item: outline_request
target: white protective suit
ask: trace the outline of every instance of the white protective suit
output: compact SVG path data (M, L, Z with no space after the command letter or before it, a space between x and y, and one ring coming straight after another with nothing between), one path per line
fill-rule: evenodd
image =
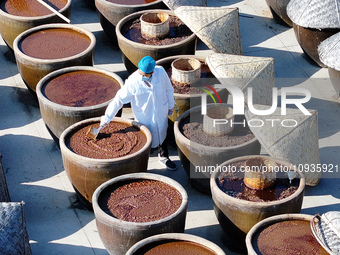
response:
M156 66L151 78L148 82L151 86L149 87L146 82L142 81L142 76L138 71L138 70L131 74L122 87L117 93L106 109L105 114L101 119L101 124L105 123L107 124L114 118L118 111L122 108L123 104L130 103L136 120L147 127L150 131L152 135L152 148L156 148L158 145L162 144L167 135L168 119L168 111L174 107L174 90L171 84L171 82L164 68L160 66Z

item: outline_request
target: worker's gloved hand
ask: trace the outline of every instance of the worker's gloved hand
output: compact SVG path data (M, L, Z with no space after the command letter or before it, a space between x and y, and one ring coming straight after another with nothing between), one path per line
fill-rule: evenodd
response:
M107 126L108 125L108 121L106 117L107 116L102 116L101 119L100 124L100 128L103 128Z
M168 112L168 116L171 116L173 112L173 109L169 109Z

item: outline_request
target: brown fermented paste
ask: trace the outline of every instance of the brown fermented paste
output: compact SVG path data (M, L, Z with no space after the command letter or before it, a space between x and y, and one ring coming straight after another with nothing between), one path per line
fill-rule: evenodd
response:
M288 220L269 225L257 233L253 241L253 246L257 254L266 255L294 255L298 254L307 255L326 255L328 254L318 242L313 235L312 230L311 232L310 222L306 220Z
M116 3L114 4L129 5L138 5L150 3L157 1L158 0L106 0L109 2Z
M243 126L243 124L239 125L235 125L233 131L227 135L219 136L215 136L208 134L203 131L203 118L201 114L192 114L182 120L180 124L180 129L183 135L191 141L207 146L218 147L227 147L234 146L242 144L251 140L256 136L252 133L247 125ZM243 123L244 116L235 116L235 122L239 122Z
M182 202L182 197L179 191L173 187L161 181L146 180L132 182L119 187L112 192L107 202L107 206L113 216L121 220L133 222L147 222L159 220L171 215L177 211Z
M299 178L294 178L290 184L287 174L283 171L278 171L281 169L286 169L281 165L277 164L276 171L276 178L275 185L269 188L262 190L257 190L249 188L244 184L243 180L244 172L241 171L241 166L244 166L245 160L234 162L227 167L225 169L218 177L216 181L219 188L228 195L240 199L255 202L267 202L280 200L290 196L295 193L299 186L300 181ZM231 170L228 173L228 169Z
M132 125L118 122L111 121L106 127L100 130L100 132L95 140L89 138L86 134L90 126L97 128L99 127L99 123L87 126L84 127L72 134L68 139L67 143L69 148L76 153L89 158L104 159L112 159L128 155L138 151L146 144L146 136L136 127Z
M45 29L31 34L24 38L20 43L20 48L23 53L27 55L35 58L44 59L57 59L69 57L76 55L85 51L89 47L91 42L90 38L86 35L82 33L76 31L72 29L62 28L53 28L49 29Z
M136 252L136 255L169 255L173 254L178 255L216 255L216 253L212 250L199 244L193 242L187 241L181 241L179 240L171 241L170 240L166 242L158 242L149 244L145 246Z
M36 0L5 0L1 2L0 7L3 11L12 15L18 16L29 17L43 16L46 15L54 13L41 4ZM50 0L45 2L55 9L58 10L62 9L67 4L67 0Z
M163 66L167 73L171 81L172 85L174 89L174 93L185 94L193 94L202 93L204 92L201 88L211 91L208 87L204 85L207 84L213 87L214 87L214 84L218 83L218 82L214 75L212 74L208 65L201 61L201 78L197 83L193 84L183 83L179 83L175 81L171 80L172 73L171 62L167 65Z
M47 82L43 89L43 94L51 101L65 106L76 107L84 107L96 105L109 101L115 96L120 87L119 82L113 78L105 74L94 71L75 71L63 74L56 77Z
M156 46L165 45L170 45L181 41L187 38L192 35L192 31L177 17L173 15L169 15L169 28L170 30L168 36L161 39L155 38L149 38L147 39L142 37L140 19L138 18L134 20L129 21L124 24L121 31L122 35L128 39L138 43L149 45L158 45Z

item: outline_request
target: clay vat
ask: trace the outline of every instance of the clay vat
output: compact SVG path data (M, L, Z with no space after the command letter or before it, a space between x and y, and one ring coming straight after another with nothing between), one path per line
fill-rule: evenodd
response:
M47 75L40 80L37 86L36 91L39 103L41 115L43 120L53 137L59 139L62 132L68 127L75 123L88 118L97 117L104 115L106 108L115 95L117 90L123 85L123 80L116 74L102 69L85 66L78 66L74 67L69 67L57 70ZM59 85L64 91L56 89ZM121 117L121 112L116 117ZM72 98L67 95L72 94Z
M144 254L147 250L149 253L151 249L156 247L160 245L166 245L168 248L171 243L177 244L176 243L180 245L183 242L194 246L196 254L215 255L225 255L224 251L218 246L212 242L205 239L201 237L189 234L175 233L169 233L165 234L161 234L149 237L142 240L133 245L127 252L126 255L137 255ZM188 246L184 246L184 250L178 249L176 254L187 254L185 249ZM156 248L153 252L157 254ZM166 252L166 250L161 250L162 252Z
M145 13L156 12L164 12L170 15L176 16L173 12L165 10L145 10L147 11L142 11L131 14L120 20L117 25L116 30L119 48L121 49L123 61L125 66L129 73L131 73L137 70L138 63L142 58L146 56L150 56L156 60L156 61L163 58L176 55L186 55L184 54L194 55L195 54L197 38L196 38L195 34L190 31L190 36L178 42L173 43L166 45L149 45L133 41L123 35L124 34L123 29L127 29L127 24L131 23L134 20L139 19L141 15ZM170 22L170 35L171 33L171 24Z
M245 252L246 250L245 239L248 232L255 224L264 219L275 215L287 213L299 213L302 205L305 186L305 179L300 172L296 172L297 176L295 180L298 184L298 188L294 193L287 197L282 199L266 202L259 202L243 200L229 195L222 191L217 182L218 178L221 173L220 171L215 171L211 176L210 183L215 214L225 234L228 246L232 249L241 252ZM227 161L220 165L221 169L223 169L234 163L247 160L258 156L252 155L235 158ZM284 160L265 156L261 156L261 158L270 160L275 162L279 165L291 167L291 163ZM286 173L282 173L283 177Z
M95 191L92 198L95 217L99 235L105 247L110 254L125 254L130 247L139 241L150 236L165 233L182 233L184 232L187 209L187 194L184 188L179 183L168 177L156 174L148 173L136 173L132 174L128 174L116 177L100 185ZM105 205L104 207L101 201L105 198L105 193L115 188L125 184L142 180L153 180L165 183L176 189L182 195L182 202L179 208L172 214L164 218L155 221L143 222L132 222L120 220L110 215L104 211Z
M287 25L291 27L293 26L293 23L287 14L287 6L290 0L266 0L266 2L272 13L274 20L279 24L283 24Z
M106 181L123 174L139 172L145 172L147 169L148 162L151 145L151 133L146 127L137 122L121 118L116 118L112 121L135 126L146 136L146 142L140 150L134 153L121 157L109 159L99 159L82 156L72 151L68 145L68 141L72 134L82 128L96 123L99 127L100 117L95 118L87 119L76 123L64 130L59 139L61 152L64 168L70 181L82 203L88 208L92 202L92 196L96 188Z
M295 234L294 240L288 239L285 229L281 230L285 234L284 243L287 246L285 251L281 245L282 254L297 254L298 252L301 254L329 254L318 242L316 238L314 237L311 229L310 228L310 223L313 219L313 215L301 214L283 214L281 215L273 216L263 220L259 222L251 228L246 237L246 242L247 250L249 255L253 255L262 254L258 250L258 246L256 242L259 234L267 228L274 224L279 223L288 223L292 221L300 221L304 222L308 225L309 229L301 235ZM279 238L271 237L271 242L279 241ZM310 247L310 244L313 248L304 251L302 247ZM296 249L290 249L289 247L293 248L296 244Z
M128 0L124 1L123 0L119 1L111 0L113 1L103 0L95 0L95 5L97 10L99 21L106 35L112 44L116 46L118 45L117 40L116 31L116 27L119 21L123 18L132 13L138 12L140 11L154 9L167 9L166 5L160 0L151 1L145 0L146 1L140 0L129 0L132 2L146 2L141 4L128 4L129 2Z
M321 67L326 67L320 60L318 50L317 50L320 43L329 37L339 32L340 32L340 29L319 29L307 28L297 25L294 22L293 26L294 32L298 42L300 46L303 50L313 61L314 62Z
M180 160L187 174L190 178L192 186L201 192L209 194L211 193L210 186L210 173L202 171L197 173L196 168L201 168L206 169L207 167L214 166L221 164L227 160L246 155L255 155L260 153L261 146L256 137L241 144L227 147L218 147L208 146L191 141L184 135L181 129L182 124L187 117L190 118L190 122L198 121L202 122L203 117L201 114L201 106L197 106L188 110L178 117L174 124L174 134ZM208 104L207 107L215 105L212 104ZM234 129L237 129L237 125Z
M37 16L20 16L8 13L2 5L8 1L4 0L0 1L1 6L0 13L0 33L6 44L13 50L13 43L16 37L23 32L34 27L46 24L55 23L65 23L65 21L55 14L48 10L46 14ZM68 18L70 18L71 12L71 4L72 0L65 0L65 4L61 4L62 8L58 11ZM36 1L31 1L32 6L41 5ZM12 11L20 11L20 5L18 5ZM44 7L42 7L37 9L45 13ZM58 2L64 2L62 1L55 1ZM14 3L17 1L11 1Z
M171 121L171 123L174 123L178 117L186 111L193 107L201 104L201 99L202 93L194 93L184 94L175 92L174 95L175 103L175 107L173 113L169 118ZM200 61L202 65L205 63L205 57L201 56L189 55L177 55L168 57L156 61L157 65L162 66L167 72L170 79L172 75L171 65L174 60L181 58L194 58ZM215 77L210 71L208 65L204 65L201 69L202 73L201 77L201 81L211 85L215 84L219 84L219 82ZM218 89L216 90L219 94L223 103L227 103L229 92L225 89ZM208 100L209 104L211 101L209 96ZM203 88L205 86L202 84ZM202 92L201 90L198 91Z
M29 90L35 94L37 84L44 76L53 71L63 68L73 66L93 66L93 57L96 41L95 37L91 32L73 25L63 24L48 24L29 29L17 36L13 43L13 47L17 65L22 78ZM35 49L39 49L37 53L42 54L48 52L48 57L33 57L24 53L22 48L25 41L27 42L27 47L31 45L30 50ZM43 32L48 32L51 34L45 33L44 41L36 37L42 35ZM32 37L36 43L31 43L26 39ZM67 54L69 51L63 51L63 49L72 50L73 54ZM60 52L66 55L65 57L57 57ZM82 43L80 47L80 39ZM43 43L46 40L46 44Z

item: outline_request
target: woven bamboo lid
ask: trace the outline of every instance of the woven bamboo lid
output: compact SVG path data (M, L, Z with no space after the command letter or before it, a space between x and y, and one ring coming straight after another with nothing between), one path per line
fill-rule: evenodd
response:
M178 8L178 7L185 6L201 6L206 7L207 5L207 0L163 0L163 1L167 6L169 9L174 10Z
M246 109L245 115L248 121L248 122L253 119L252 123L249 127L269 155L273 157L283 158L297 166L299 170L303 170L306 180L307 185L315 186L319 181L321 177L321 172L312 172L303 167L306 164L311 167L320 164L318 129L318 119L316 110L309 110L311 115L305 115L298 109L287 108L287 115L281 115L281 108L278 107L275 112L269 115L256 115ZM260 105L254 105L255 109L260 110L268 109L268 106ZM288 120L294 120L297 122L290 121ZM267 120L274 120L274 122Z
M340 33L338 33L334 35L321 42L318 48L319 57L321 62L327 66L337 70L340 71L340 62L339 58L340 52Z
M329 254L340 254L340 211L330 211L320 215L315 215L311 223L311 227L314 235L319 242L325 249Z
M236 86L242 90L247 99L248 92L247 88L252 87L253 89L253 102L257 104L271 105L272 101L272 89L275 85L274 59L266 57L258 57L234 55L229 54L213 53L206 58L206 61L211 71L221 84L226 85L232 85Z
M239 13L238 8L218 7L201 7L183 6L178 8L174 11L177 16L206 44L210 49L218 53L225 53L242 55L242 48L239 24Z
M1 254L19 254L32 255L29 243L23 211L23 202L4 202L0 204L0 248Z
M307 28L317 28L321 29L326 28L340 28L340 0L291 0L287 6L287 14L292 21L297 25Z

